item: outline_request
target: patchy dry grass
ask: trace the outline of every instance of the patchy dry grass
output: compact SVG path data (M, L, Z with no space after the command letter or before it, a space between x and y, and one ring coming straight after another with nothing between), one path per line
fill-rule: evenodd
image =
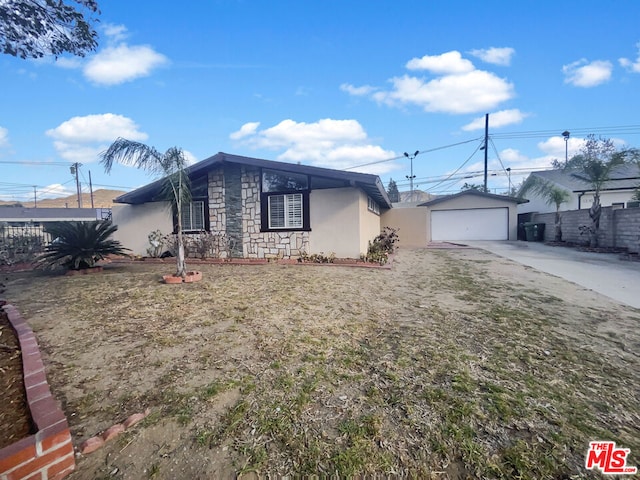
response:
M113 266L100 275L85 277L56 277L27 274L14 274L8 279L8 297L32 323L44 348L53 386L63 401L77 444L134 412L151 406L153 414L122 439L81 460L73 478L109 478L123 474L128 478L224 477L236 474L350 476L381 474L427 478L567 478L584 474L584 456L590 439L613 440L632 450L632 463L640 452L640 365L639 312L578 289L574 285L475 250L439 251L401 251L392 271L270 265L260 266L203 266L204 280L198 284L171 286L158 283L162 266Z

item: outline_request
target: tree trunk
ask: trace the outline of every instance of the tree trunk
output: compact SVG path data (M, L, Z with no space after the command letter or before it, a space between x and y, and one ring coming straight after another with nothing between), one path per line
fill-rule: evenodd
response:
M180 276L184 279L186 276L186 271L185 252L184 247L180 233L178 233L178 248L177 263L177 267L176 276Z
M186 276L186 269L185 252L182 233L182 211L181 192L180 190L176 199L177 209L177 241L178 247L176 276L180 276L184 279Z
M589 214L592 221L590 232L590 247L594 248L598 246L598 240L599 222L601 214L601 208L599 196L597 193L594 196L594 200L592 205L589 210Z
M561 242L562 240L561 219L561 217L559 211L556 211L555 220L555 241L557 242Z

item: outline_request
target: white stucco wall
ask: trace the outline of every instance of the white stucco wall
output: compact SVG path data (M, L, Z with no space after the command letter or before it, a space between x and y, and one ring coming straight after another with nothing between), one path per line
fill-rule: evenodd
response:
M373 239L380 234L381 228L381 216L373 212L368 209L368 196L365 192L359 191L359 249L360 247L359 254L355 256L356 258L361 254L366 254L368 249L369 241Z
M311 231L309 235L309 253L323 253L327 255L332 252L338 257L359 257L358 191L353 188L341 188L338 189L314 190L310 192L309 206L310 210L310 221Z
M518 213L527 213L531 212L544 213L555 212L555 204L548 205L540 196L531 194L526 197L529 201L529 203L518 205ZM634 192L631 189L626 191L605 191L600 193L600 202L603 207L610 206L614 203L622 203L626 204L631 198ZM589 209L593 201L593 193L586 193L578 200L580 194L571 193L571 198L568 202L561 204L560 211L564 211L582 209Z
M146 255L150 245L148 240L148 236L152 231L159 230L164 234L170 234L173 229L172 224L171 211L167 202L156 202L139 205L114 205L112 212L112 222L119 227L114 235L114 239L118 240L122 243L124 247L130 249L134 255Z

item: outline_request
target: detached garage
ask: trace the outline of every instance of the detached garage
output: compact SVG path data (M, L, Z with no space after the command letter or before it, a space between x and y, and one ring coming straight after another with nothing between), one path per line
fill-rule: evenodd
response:
M517 240L517 204L525 201L516 198L485 193L474 190L468 190L454 195L440 197L420 205L428 208L428 225L430 241L499 240Z

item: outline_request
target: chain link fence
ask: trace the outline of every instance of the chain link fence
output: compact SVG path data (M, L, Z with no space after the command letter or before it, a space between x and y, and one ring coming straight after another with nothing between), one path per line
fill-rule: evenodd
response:
M14 226L6 224L0 224L0 265L12 265L18 263L28 263L33 261L45 248L52 240L50 235L45 231L43 226L39 225L26 224L19 226Z

